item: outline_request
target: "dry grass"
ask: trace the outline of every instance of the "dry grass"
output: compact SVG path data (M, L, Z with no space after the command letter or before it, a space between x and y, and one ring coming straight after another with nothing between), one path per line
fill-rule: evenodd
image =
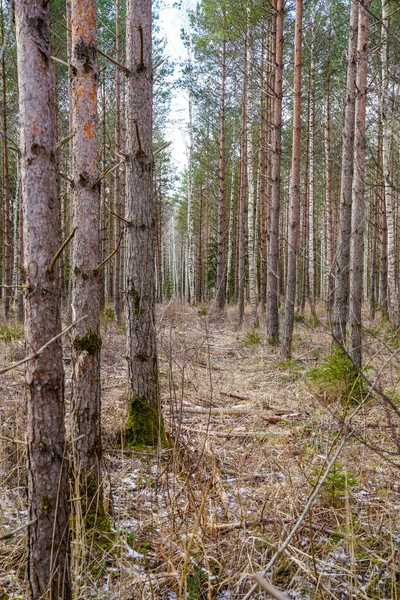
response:
M229 600L241 599L252 585L250 574L262 569L298 519L319 474L333 450L342 425L354 407L344 407L342 400L317 395L305 375L329 351L330 337L326 325L296 324L294 361L283 361L276 350L248 335L249 326L235 330L235 312L230 308L225 318L201 315L196 308L172 303L159 309L159 346L162 400L170 447L156 452L133 453L124 448L122 434L125 416L125 347L123 333L111 322L104 320L102 370L106 494L115 533L102 549L85 539L85 553L75 553L75 598ZM279 558L269 576L272 583L293 598L400 598L399 565L400 528L399 485L399 418L377 397L362 406L354 420L354 435L346 445L337 466L285 553ZM9 372L1 381L0 483L2 488L1 533L14 529L27 520L24 459L23 370ZM366 358L372 366L368 379L378 378L379 388L393 395L398 388L398 361L394 339L381 328L366 334ZM24 598L25 541L23 532L0 546L0 598ZM16 341L0 342L1 362L6 365L22 349ZM67 382L69 362L66 350Z

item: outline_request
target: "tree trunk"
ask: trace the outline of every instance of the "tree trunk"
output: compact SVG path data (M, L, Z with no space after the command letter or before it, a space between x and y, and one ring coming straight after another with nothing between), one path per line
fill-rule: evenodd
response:
M250 34L250 28L247 24L246 33L247 40L246 49L246 59L245 72L244 76L247 83L245 87L246 92L245 96L246 128L246 136L247 176L248 211L247 215L248 235L248 255L249 277L249 287L250 303L252 318L252 325L258 328L257 302L256 279L255 242L256 237L255 233L254 186L254 165L253 146L252 123L253 119L252 92L250 89L250 84L252 77L252 63L253 59L252 52L252 42Z
M58 208L54 97L54 89L50 56L50 4L41 0L15 0L15 11L18 60L19 104L21 135L21 166L23 209L24 263L25 285L30 287L25 299L25 331L27 354L33 353L61 332L61 298L57 268L49 268L59 246L59 212ZM64 386L62 345L60 337L26 366L27 404L28 505L29 512L27 574L28 584L27 597L32 600L49 599L70 600L68 550L69 512L67 500L68 490L64 419Z
M243 90L242 115L241 132L241 151L240 174L239 206L238 217L238 227L239 231L238 248L238 326L241 327L243 322L245 299L245 239L246 195L247 181L246 164L247 160L246 143L246 104L245 99L247 94L246 89L247 86L246 67L244 71Z
M382 154L383 174L385 197L387 227L388 286L388 297L389 317L392 324L397 328L399 324L399 297L397 291L397 254L395 244L396 235L394 202L393 193L393 175L391 172L391 162L390 158L391 150L391 142L393 134L392 126L393 120L389 105L389 98L388 89L389 83L388 60L388 36L389 28L388 5L388 0L382 0L382 22L381 45L381 65L382 69L381 82L381 104L383 135Z
M73 168L74 191L73 196L73 226L76 230L73 242L72 269L72 310L74 319L78 319L72 344L72 382L73 388L72 401L74 470L80 490L74 490L81 498L82 514L89 529L97 524L101 527L105 517L102 499L101 448L100 332L100 277L97 267L100 262L100 199L98 161L98 134L97 89L98 76L97 55L96 0L71 0L72 47L71 66L71 77L74 141Z
M12 246L11 231L10 204L10 179L8 153L7 106L6 71L4 52L3 52L1 64L2 80L2 138L3 160L3 191L4 213L4 282L5 286L4 297L4 317L7 321L9 317L12 276L12 269L11 250ZM4 44L4 24L1 18L2 38ZM1 5L2 11L3 14L3 5Z
M271 175L271 215L269 239L269 264L267 284L268 295L267 310L267 318L268 340L271 345L279 345L279 314L278 310L279 290L279 222L281 178L280 168L281 162L281 140L282 118L282 93L283 71L283 39L284 0L276 0L276 25L275 58L274 102L273 117L273 141Z
M310 87L309 98L310 113L309 118L309 151L308 198L309 202L308 213L309 220L308 227L308 269L309 281L308 285L310 309L312 317L316 319L315 303L317 287L316 284L316 259L315 244L316 240L315 231L316 227L314 193L314 136L315 114L314 79L315 62L314 49L314 35L315 13L315 6L313 9L311 28L311 57L309 87Z
M352 190L351 240L350 257L350 299L349 303L350 315L350 351L354 362L360 369L362 361L361 314L362 310L363 272L364 226L365 156L365 125L367 82L368 34L368 10L371 0L361 0L358 28L358 41L357 45L358 61L356 84L355 120L356 130L354 140L354 170Z
M349 291L349 268L351 224L351 195L353 175L354 132L355 124L355 99L357 64L357 49L359 0L352 0L350 16L346 94L342 149L342 158L339 223L339 237L337 251L337 263L336 272L333 323L332 329L334 340L343 345L346 338L346 331Z
M198 243L197 252L197 263L196 286L196 301L199 306L202 300L202 243L202 230L203 196L203 187L201 183L200 188L199 215Z
M294 99L293 118L292 176L289 210L288 253L288 259L286 288L284 328L282 344L282 354L287 358L291 357L296 289L296 276L298 245L298 230L300 211L300 171L301 97L302 51L302 0L296 0L295 41Z
M121 249L119 248L115 254L114 263L114 288L113 292L114 312L115 318L118 324L121 322L121 303L120 296L121 276ZM121 106L120 107L121 92L120 69L116 67L115 75L116 79L116 93L115 116L115 160L117 164L121 161L119 154L120 150ZM120 187L120 170L117 165L114 175L114 212L121 216ZM120 29L120 0L115 0L116 18L116 61L120 62L121 58L120 47L121 38ZM121 231L121 222L119 218L114 218L114 231L116 244L118 242Z
M152 84L152 27L151 0L127 0L127 65L129 69L127 107L127 152L128 156L126 172L127 198L126 217L132 224L127 230L126 295L128 313L127 326L129 401L126 435L128 443L133 446L156 445L163 436L163 424L160 408L155 313L154 206L153 185L152 120L153 89Z
M222 39L221 78L220 122L219 157L219 189L218 212L218 219L217 242L218 247L217 258L216 298L216 306L219 311L224 310L226 299L226 218L225 195L225 96L226 74L226 39Z

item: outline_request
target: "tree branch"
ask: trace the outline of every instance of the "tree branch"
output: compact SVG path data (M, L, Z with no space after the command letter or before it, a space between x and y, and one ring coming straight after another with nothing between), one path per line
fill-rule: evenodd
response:
M52 272L55 264L57 260L61 254L64 249L74 236L74 235L76 231L76 227L73 228L75 229L73 229L65 240L57 251L52 260L49 267L49 272Z
M98 48L97 51L98 53L116 66L124 72L128 74L129 74L130 71L129 70L126 66L121 64Z
M113 172L118 168L124 163L125 159L124 159L120 161L120 162L113 166L106 169L100 176L95 183L95 185L97 185L109 174Z
M14 534L16 534L26 528L35 523L37 519L34 519L19 527L11 532L4 534L0 536L0 541L2 541L10 539L16 535Z
M49 346L55 341L64 335L74 327L77 323L81 321L87 317L87 314L81 318L75 321L69 326L47 342L37 351L14 364L1 370L0 371L0 376L36 358Z
M123 234L123 230L121 233L116 247L111 254L102 261L94 270L96 272L114 256L118 250L122 240Z

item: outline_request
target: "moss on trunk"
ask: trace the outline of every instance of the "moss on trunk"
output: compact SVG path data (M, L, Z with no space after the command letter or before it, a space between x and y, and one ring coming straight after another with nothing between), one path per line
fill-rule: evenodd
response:
M126 428L126 440L130 447L155 446L160 442L163 447L167 445L163 420L159 409L149 404L146 398L134 396L129 402L128 413L128 420Z

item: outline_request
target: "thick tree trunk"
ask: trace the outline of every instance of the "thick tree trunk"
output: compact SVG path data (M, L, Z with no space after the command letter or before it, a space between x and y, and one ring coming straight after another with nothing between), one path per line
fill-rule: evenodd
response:
M351 224L351 195L353 176L353 163L355 116L355 98L357 63L357 49L359 0L352 0L350 16L346 93L342 149L341 187L340 196L339 237L337 251L337 263L335 285L334 309L332 330L334 338L339 344L344 344L346 337L346 332L349 292L349 268Z
M71 77L74 141L73 168L74 189L73 198L73 226L76 230L73 242L72 271L72 310L74 318L81 321L76 325L72 346L72 378L73 392L72 396L73 448L75 476L78 482L83 516L89 529L98 523L101 528L104 512L102 499L101 446L100 333L100 279L97 267L100 262L100 199L98 161L98 125L97 102L98 68L97 63L96 0L71 0L72 49L71 64Z
M298 231L300 211L300 165L301 99L302 52L302 0L296 0L295 41L294 99L293 116L292 174L289 211L288 252L288 259L286 289L284 329L282 343L282 354L287 358L291 357L296 289L296 275L298 248Z
M354 140L354 169L352 191L351 240L350 257L350 299L349 303L350 315L350 350L354 363L361 368L362 360L361 315L362 310L363 274L364 226L365 156L365 126L367 81L368 35L368 10L372 0L361 0L358 28L358 42L357 46L358 62L356 84L355 120L356 130Z
M127 0L127 65L129 69L127 107L127 152L128 156L126 174L127 195L126 200L126 218L133 224L127 228L126 295L128 313L127 326L129 401L126 435L128 443L134 446L145 445L156 445L163 436L162 416L160 411L155 314L154 206L153 187L152 112L153 91L152 80L152 29L151 0Z
M274 107L273 114L273 141L271 175L271 215L269 239L269 258L267 286L267 320L268 340L270 344L275 345L279 344L279 314L278 310L279 298L279 222L281 178L280 168L281 160L282 101L283 63L283 40L284 0L276 0L276 30L275 53Z
M218 218L217 243L218 244L217 261L216 296L216 306L219 311L224 310L226 299L226 218L225 195L225 96L226 74L226 41L225 37L222 41L221 76L220 124L219 155L219 185Z
M25 330L27 353L32 354L61 332L61 300L58 269L50 267L59 245L59 210L57 196L57 175L54 100L54 91L50 55L50 4L41 0L15 0L15 11L18 59L19 101L21 136L21 166L23 209L24 263L25 285L30 287L25 299ZM70 600L68 556L69 513L67 499L68 488L64 422L64 386L61 338L59 338L36 358L26 364L27 406L28 507L29 512L27 574L28 584L27 597L32 600L47 599Z

